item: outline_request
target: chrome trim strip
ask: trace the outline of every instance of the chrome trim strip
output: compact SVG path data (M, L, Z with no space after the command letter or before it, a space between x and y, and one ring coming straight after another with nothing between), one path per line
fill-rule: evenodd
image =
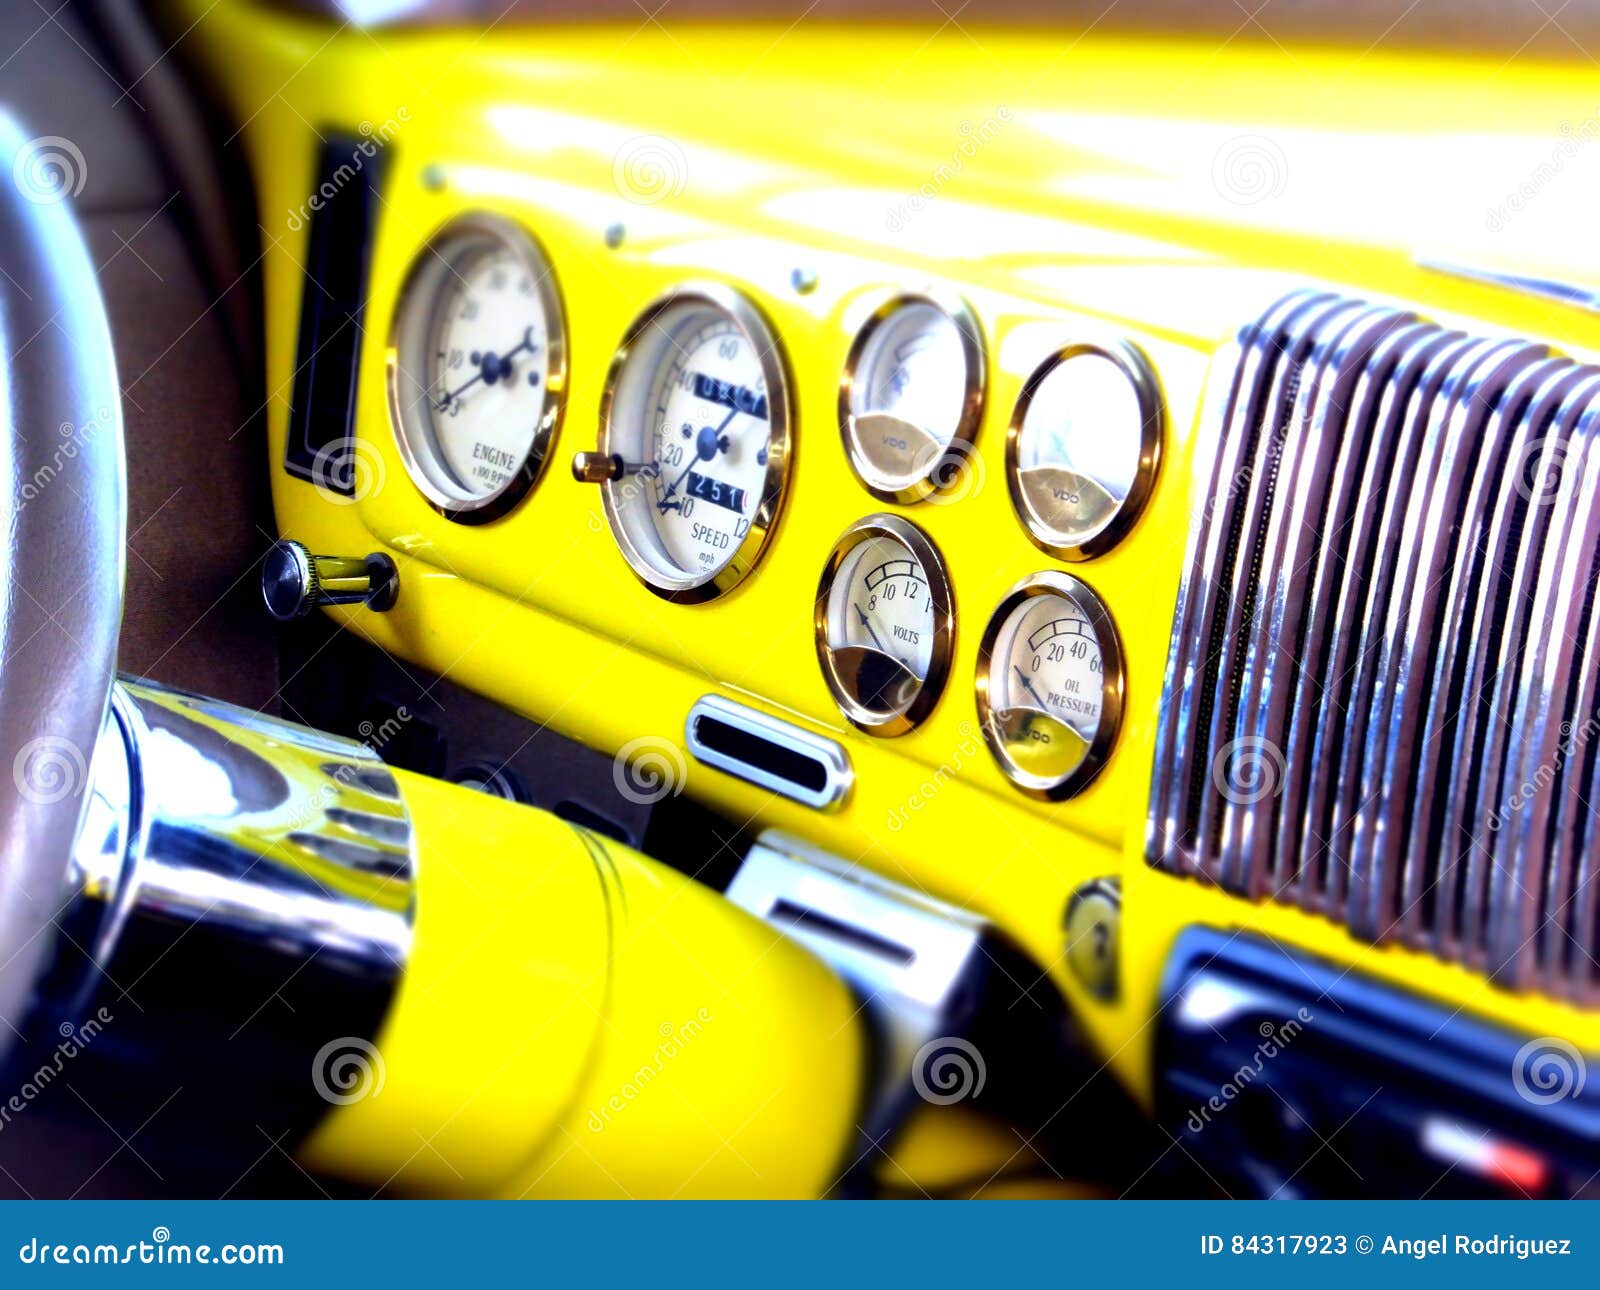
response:
M1202 776L1196 836L1197 864L1204 873L1225 886L1238 876L1222 872L1219 850L1226 799L1220 792L1205 793L1204 785L1224 762L1240 711L1240 690L1232 683L1242 672L1249 628L1261 606L1262 549L1276 498L1283 455L1296 441L1294 413L1322 328L1346 324L1359 306L1337 298L1309 316L1296 317L1285 330L1285 351L1274 373L1261 413L1251 418L1256 432L1245 500L1238 512L1228 578L1229 587L1219 614L1213 619L1205 684L1215 694L1202 753L1190 768L1192 795L1197 787L1195 777Z
M1367 721L1361 746L1357 801L1352 816L1349 843L1349 889L1345 917L1357 934L1376 940L1384 935L1392 904L1386 897L1390 874L1388 846L1395 832L1389 801L1390 783L1409 771L1403 760L1391 759L1390 736L1407 697L1403 692L1414 642L1409 621L1413 606L1426 598L1438 572L1433 567L1419 568L1431 515L1447 483L1451 443L1449 431L1463 406L1471 403L1481 382L1512 347L1510 342L1475 340L1446 368L1432 398L1415 410L1421 440L1413 474L1396 477L1409 480L1397 529L1393 530L1397 554L1395 575L1382 602L1375 604L1362 638L1376 653Z
M1248 478L1250 453L1265 388L1283 344L1282 330L1291 320L1334 299L1326 293L1301 292L1279 301L1260 322L1243 329L1238 342L1219 355L1232 373L1228 384L1213 378L1195 456L1194 479L1196 504L1176 610L1159 720L1147 854L1149 862L1175 872L1194 873L1199 867L1192 812L1195 744L1210 723L1211 692L1202 685L1223 571L1223 556L1238 526L1239 480Z
M1302 360L1296 351L1289 374L1269 405L1274 427L1273 434L1258 445L1256 463L1265 468L1252 471L1252 484L1266 477L1268 493L1248 521L1248 541L1258 544L1253 555L1235 552L1234 575L1237 588L1241 562L1250 581L1248 612L1235 595L1231 603L1243 636L1237 643L1230 633L1219 668L1219 688L1231 691L1232 719L1213 723L1212 763L1239 740L1251 737L1250 726L1259 673L1266 660L1260 652L1259 636L1268 617L1271 599L1267 584L1275 567L1269 554L1282 540L1283 496L1293 483L1304 442L1306 421L1333 344L1360 320L1353 307L1344 301L1344 312L1334 314L1325 328L1321 319L1313 320L1310 332L1297 343L1307 349ZM1242 864L1240 833L1249 831L1232 801L1224 795L1214 800L1220 818L1214 825L1217 838L1217 875L1224 887L1252 897L1259 894L1263 866ZM1241 652L1231 668L1225 666L1236 647ZM1202 838L1212 835L1202 815Z
M1589 969L1593 963L1572 952L1582 946L1586 926L1574 918L1574 907L1582 908L1585 889L1577 883L1583 875L1586 848L1592 851L1591 810L1586 792L1593 774L1600 695L1600 597L1597 593L1597 555L1591 545L1583 586L1581 638L1574 641L1571 689L1565 715L1556 733L1557 779L1551 790L1554 817L1548 837L1549 855L1542 870L1542 920L1535 924L1536 943L1529 947L1529 968L1549 990L1569 981L1577 997L1587 1001L1593 990ZM1600 445L1590 442L1590 462L1600 455Z
M1383 629L1393 597L1392 585L1404 571L1405 551L1402 540L1410 493L1392 487L1392 480L1418 480L1431 410L1437 404L1441 387L1465 362L1470 363L1484 345L1475 339L1457 336L1433 352L1415 387L1396 391L1385 418L1394 418L1395 450L1388 479L1374 481L1382 486L1384 499L1377 529L1371 536L1375 561L1364 583L1351 583L1352 615L1359 601L1360 615L1350 621L1356 657L1350 661L1351 684L1340 762L1332 796L1328 833L1328 907L1343 919L1358 890L1354 866L1358 842L1358 813L1365 799L1363 778L1369 742L1381 725L1375 718L1381 698L1377 692L1383 655Z
M1547 777L1561 763L1558 751L1575 651L1565 647L1579 638L1593 576L1595 553L1600 537L1600 405L1588 407L1572 442L1577 452L1567 454L1552 509L1550 540L1560 542L1552 558L1544 558L1531 619L1534 629L1524 659L1510 747L1519 755L1508 759L1501 789L1503 802L1526 799L1497 835L1487 929L1487 969L1496 980L1512 987L1529 986L1537 917L1543 913L1538 874L1532 872L1532 854L1545 846L1554 796ZM1555 648L1538 648L1549 641Z
M1361 368L1340 434L1305 614L1299 681L1287 720L1283 747L1286 765L1273 850L1288 859L1279 865L1277 895L1316 910L1325 907L1328 851L1320 825L1326 819L1331 768L1337 765L1347 665L1342 660L1352 640L1344 625L1353 566L1360 568L1378 511L1366 499L1377 491L1376 479L1386 477L1393 435L1383 436L1385 398L1396 384L1405 389L1423 358L1441 339L1433 325L1413 322L1386 335Z
M1286 746L1286 713L1297 676L1309 582L1304 572L1320 547L1333 460L1342 439L1350 392L1379 342L1409 319L1389 309L1371 309L1347 318L1341 328L1318 341L1309 362L1314 377L1301 382L1292 419L1296 428L1282 453L1276 499L1269 516L1261 561L1263 598L1250 630L1232 739L1265 741L1284 752L1284 781L1292 774ZM1282 867L1295 859L1291 852L1274 857L1267 848L1275 834L1276 793L1227 802L1223 812L1220 862L1224 885L1255 897L1282 881Z
M1414 261L1419 267L1468 280L1508 289L1544 300L1551 300L1600 313L1600 292L1588 287L1555 279L1517 273L1455 261L1418 255Z
M1420 851L1407 863L1399 933L1411 945L1438 949L1452 942L1451 933L1440 923L1452 921L1455 875L1461 854L1455 834L1442 831L1453 784L1470 784L1476 762L1471 753L1477 720L1483 650L1480 635L1491 632L1484 613L1499 602L1495 593L1505 562L1507 496L1514 501L1519 494L1505 482L1525 457L1534 428L1543 425L1561 393L1579 374L1565 359L1548 358L1517 375L1498 402L1483 434L1485 452L1469 477L1453 550L1460 558L1453 561L1441 610L1437 650L1421 720L1418 774L1408 807L1412 835L1421 840Z
M1426 488L1414 492L1402 541L1406 578L1395 585L1384 648L1384 717L1369 727L1368 793L1358 822L1366 850L1356 852L1353 874L1367 879L1360 901L1351 907L1353 929L1378 940L1392 935L1404 909L1400 898L1405 879L1401 871L1408 853L1414 856L1408 811L1435 645L1438 638L1438 610L1452 562L1467 563L1458 528L1468 474L1483 468L1479 455L1486 445L1485 423L1510 383L1549 354L1545 348L1508 341L1487 352L1461 380L1448 404L1436 406L1430 419L1431 459L1425 469Z
M1205 568L1200 562L1200 551L1209 549L1213 508L1210 499L1218 495L1218 477L1227 440L1226 430L1233 399L1245 367L1259 360L1257 346L1262 343L1258 329L1248 328L1216 355L1204 398L1193 462L1193 505L1165 672L1157 727L1145 843L1146 862L1176 873L1192 872L1192 849L1184 845L1180 832L1181 809L1179 784L1195 698L1189 625L1202 606ZM1233 384L1217 379L1217 372L1232 372ZM1206 462L1212 473L1206 477Z
M1569 981L1578 1000L1592 1006L1600 1001L1600 828L1593 816L1596 793L1600 791L1600 731L1593 725L1600 711L1596 690L1600 690L1600 596L1597 596L1582 666L1591 688L1573 712L1584 720L1574 726L1571 738L1583 744L1583 759L1563 803L1576 818L1573 845L1573 876L1564 930L1563 955L1547 954L1546 974L1557 981Z
M1490 667L1492 689L1482 761L1475 767L1474 814L1460 816L1463 827L1474 830L1474 845L1469 849L1461 899L1460 934L1463 960L1476 967L1488 966L1489 909L1498 830L1489 831L1486 820L1503 805L1503 778L1514 761L1511 742L1520 696L1522 664L1530 638L1534 640L1532 611L1549 544L1553 505L1528 506L1504 603L1507 613ZM1541 447L1533 478L1544 479L1568 457L1569 446L1596 393L1600 393L1600 378L1586 381L1564 401Z
M1251 388L1269 342L1264 325L1253 324L1241 330L1238 340L1223 348L1214 362L1202 412L1193 468L1194 505L1190 525L1159 712L1146 843L1147 861L1174 872L1193 872L1193 852L1182 837L1182 788L1195 693L1193 647L1195 619L1209 599L1208 578L1215 541L1216 498L1227 499L1231 491L1220 486L1228 460L1236 460L1239 438L1228 433L1240 389ZM1296 295L1274 307L1274 315L1291 308L1304 297ZM1218 371L1232 374L1227 382L1217 378Z
M690 752L703 763L818 810L831 810L843 804L853 784L853 770L847 751L834 740L811 733L787 721L716 695L705 695L692 706L685 722L685 741ZM817 765L822 772L822 783L814 788L774 773L707 745L699 728L702 720L716 721L792 755L803 757Z

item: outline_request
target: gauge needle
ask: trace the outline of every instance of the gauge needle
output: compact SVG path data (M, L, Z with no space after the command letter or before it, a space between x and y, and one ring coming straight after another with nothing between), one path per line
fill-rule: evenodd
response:
M726 451L726 446L722 441L722 433L738 413L738 409L730 409L723 422L713 430L710 426L702 427L698 437L696 451L677 478L673 480L657 501L658 511L663 514L673 508L671 500L678 487L700 460L710 461L719 451Z
M490 352L481 356L478 373L453 390L443 395L437 406L437 410L443 411L463 392L481 380L492 385L509 374L511 360L520 352L533 350L532 327L525 329L522 340L502 355Z
M1024 687L1034 699L1040 710L1048 715L1050 711L1048 705L1040 695L1033 685L1030 678L1022 670L1019 666L1013 665L1019 679Z
M901 662L883 642L876 632L869 618L859 605L852 601L852 607L856 610L860 623L868 632L880 651L899 662Z

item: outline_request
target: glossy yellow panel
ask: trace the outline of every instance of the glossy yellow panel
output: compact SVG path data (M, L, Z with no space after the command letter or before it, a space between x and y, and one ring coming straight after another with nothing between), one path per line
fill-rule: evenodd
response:
M396 776L412 819L418 866L414 945L396 1001L377 1038L375 1058L383 1076L332 1110L301 1153L308 1166L400 1193L658 1197L815 1196L830 1188L854 1143L866 1061L859 1007L851 991L816 959L778 932L673 871L540 811L402 772Z
M1189 921L1256 929L1505 1022L1600 1047L1600 1022L1565 1005L1495 991L1473 974L1397 947L1374 948L1299 910L1251 904L1147 869L1141 856L1152 741L1189 513L1193 430L1220 344L1275 297L1314 278L1476 326L1544 337L1580 355L1594 351L1600 325L1581 309L1424 267L1423 259L1600 283L1589 202L1575 200L1600 164L1600 150L1567 145L1598 133L1590 67L1502 59L1006 30L634 26L414 34L343 30L186 0L174 21L196 24L185 44L218 78L254 164L265 246L270 456L282 460L316 127L366 133L388 170L361 355L359 500L351 506L275 469L272 491L280 530L320 550L393 550L404 588L391 614L342 613L352 630L608 753L646 735L680 744L689 706L709 692L740 699L841 741L858 775L847 806L825 817L687 761L684 789L744 823L780 826L1001 923L1070 997L1116 1072L1148 1096L1152 1006L1171 939ZM1069 567L1110 606L1127 655L1127 716L1106 770L1083 795L1058 804L1025 799L1000 776L977 731L971 687L983 623L1006 587L1057 563L1030 542L1013 514L1003 474L1006 425L1024 379L1045 355L1072 341L1134 341L1151 359L1169 412L1162 464L1145 516L1110 554ZM952 680L924 726L892 741L854 731L833 706L811 646L811 603L822 561L848 524L881 508L849 469L835 420L840 373L854 333L887 290L935 291L965 298L982 325L991 381L968 477L945 498L898 509L926 529L948 560L958 616ZM613 349L638 311L668 287L701 280L739 286L764 311L785 346L798 411L793 478L771 547L743 586L706 606L668 605L639 586L614 546L595 489L564 474L564 460L595 443L601 386ZM553 468L518 510L480 529L448 524L408 483L388 423L384 386L388 324L409 260L442 222L479 208L525 223L552 256L569 317L571 386ZM1123 993L1115 1003L1093 1000L1066 970L1059 923L1074 888L1109 873L1124 878Z

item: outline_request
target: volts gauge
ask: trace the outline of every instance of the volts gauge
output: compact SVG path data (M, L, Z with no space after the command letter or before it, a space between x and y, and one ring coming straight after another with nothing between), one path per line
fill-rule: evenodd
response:
M740 294L714 285L676 290L649 308L631 327L611 367L602 400L599 452L579 454L572 469L579 480L601 483L606 516L622 552L637 575L656 593L676 601L703 601L730 589L751 571L767 541L783 500L790 459L790 406L785 368L778 342L756 308Z
M1007 593L993 614L980 645L976 703L985 740L1007 778L1031 795L1052 801L1072 796L1088 785L1102 768L1115 742L1122 718L1125 678L1120 642L1110 614L1091 588L1065 573L1045 572L1030 576Z
M889 736L906 733L924 719L936 703L947 679L953 647L955 617L950 581L938 550L917 526L896 516L881 513L857 522L844 533L828 559L817 590L814 619L817 652L825 680L840 709L855 725L873 734Z
M391 420L407 472L429 503L452 520L477 524L503 515L539 480L562 412L566 375L566 343L563 311L552 268L533 239L510 221L477 212L452 221L418 254L402 288L389 346L389 392Z
M961 456L969 450L981 420L985 386L985 361L981 332L971 311L959 301L939 301L926 294L897 295L877 309L857 333L848 357L840 388L839 417L845 448L852 467L869 492L880 500L905 504L923 500L961 476Z
M1129 343L1071 345L1054 353L1030 375L1015 407L1007 439L1007 479L1013 506L1034 544L1058 558L1075 561L1091 558L1111 548L1130 529L1151 493L1159 461L1164 415L1157 379L1143 353Z

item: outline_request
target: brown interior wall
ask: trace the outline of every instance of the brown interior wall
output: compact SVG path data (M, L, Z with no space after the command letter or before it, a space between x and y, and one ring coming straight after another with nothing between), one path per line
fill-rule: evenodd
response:
M196 152L176 166L156 140L179 69L167 58L128 70L121 55L139 51L107 47L105 27L66 7L0 4L0 108L16 116L28 137L55 136L68 140L82 156L82 189L73 200L106 298L123 396L129 487L126 599L119 666L124 670L258 707L271 704L276 688L276 638L260 610L253 566L268 540L256 346L234 332L249 314L250 274L217 281L218 266L195 252L207 242L198 235L210 197L204 190L210 140L192 133L186 145Z

